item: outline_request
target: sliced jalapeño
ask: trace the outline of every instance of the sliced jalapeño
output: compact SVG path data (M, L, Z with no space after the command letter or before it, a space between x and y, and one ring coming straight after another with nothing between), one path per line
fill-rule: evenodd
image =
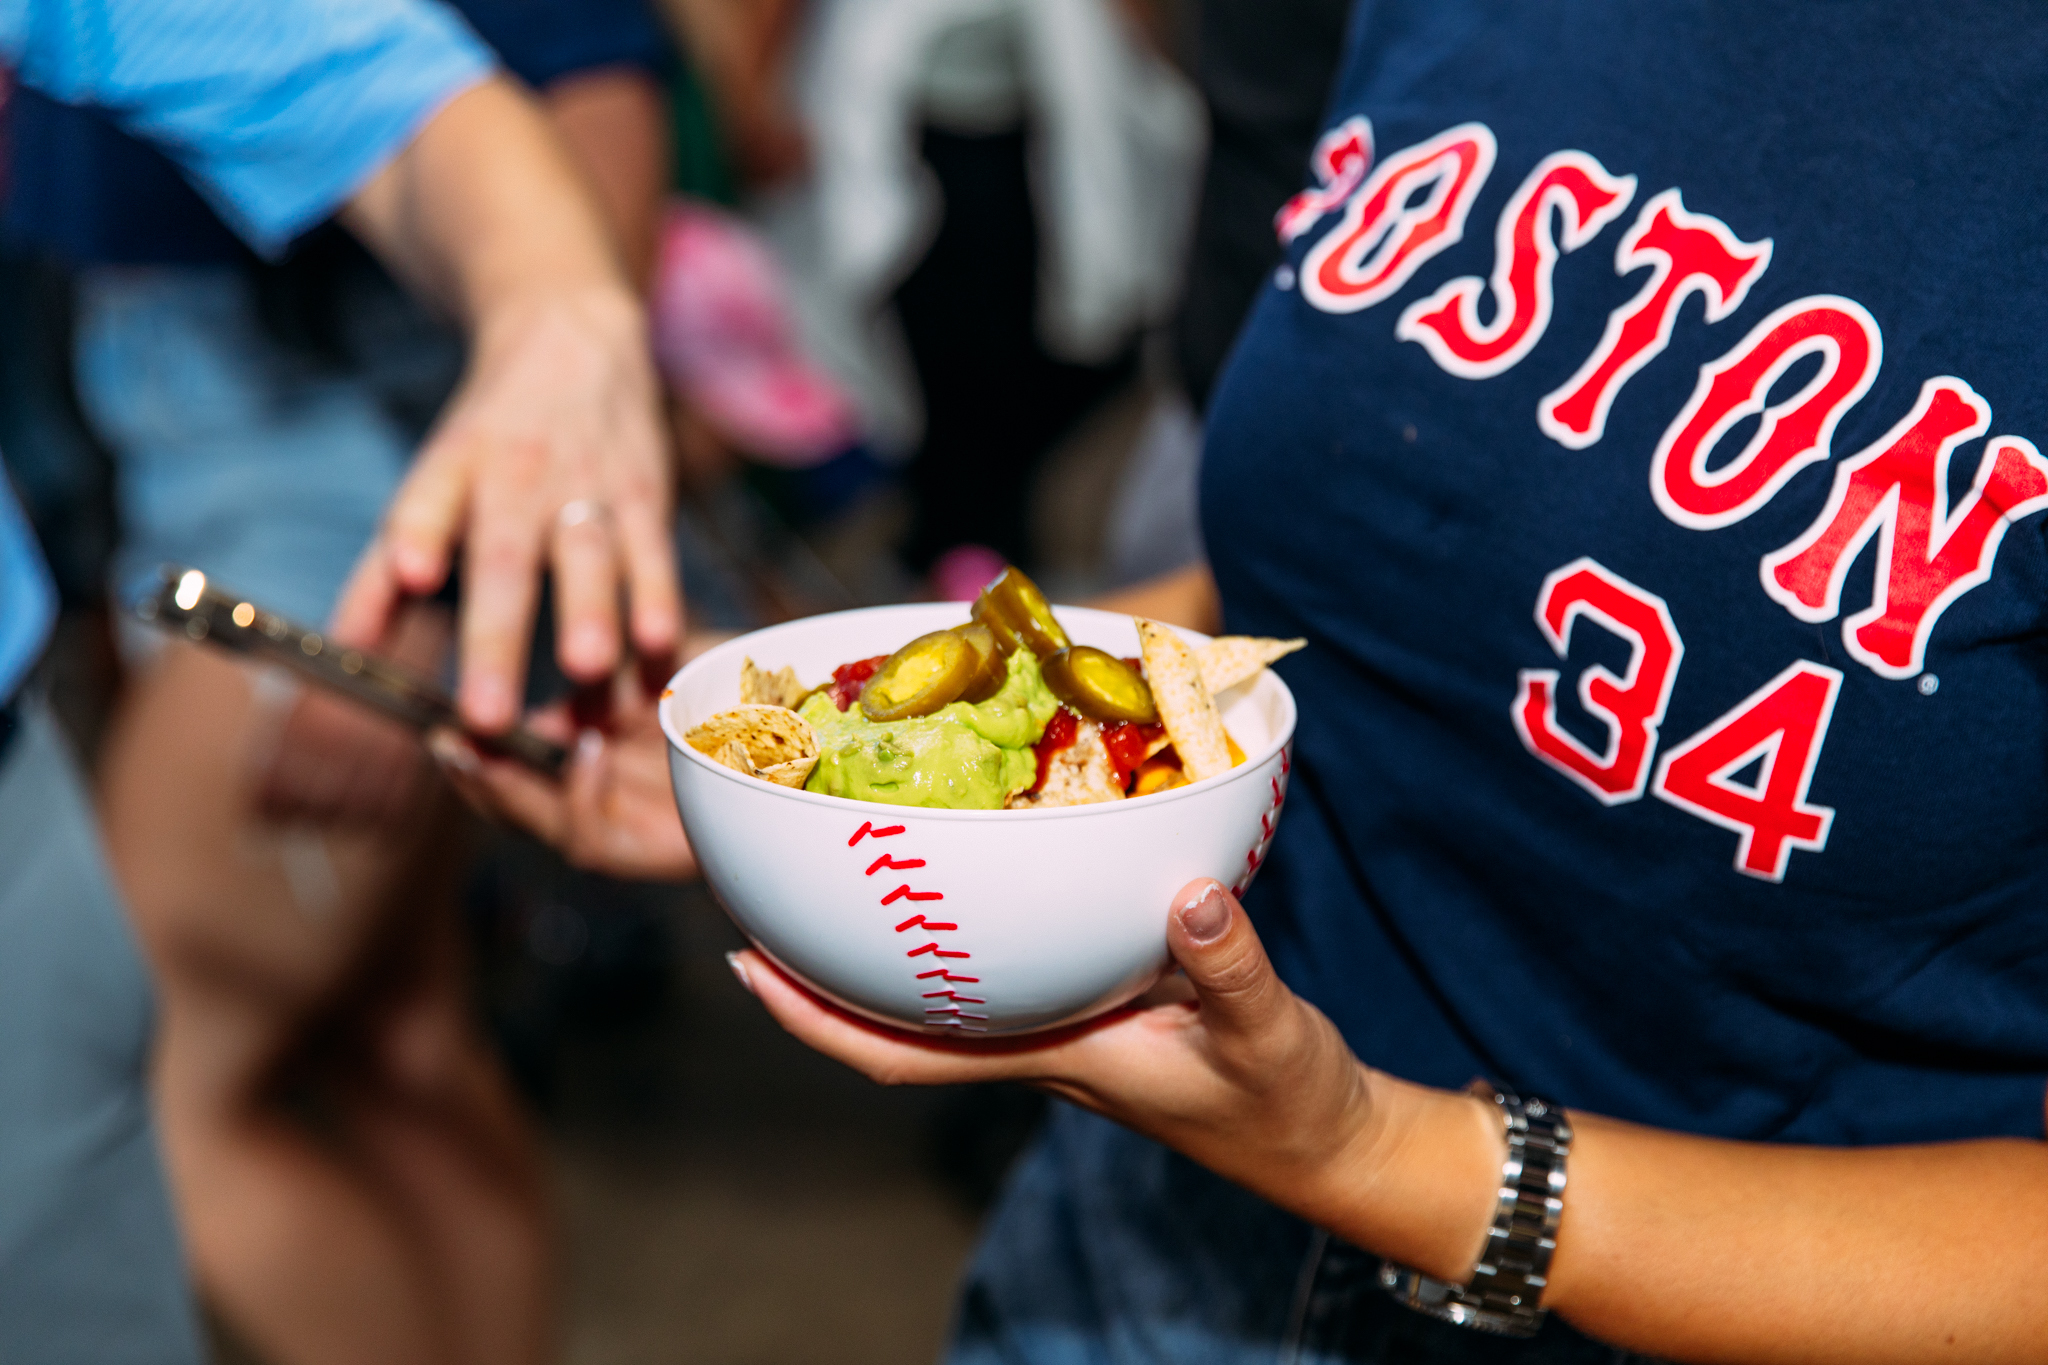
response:
M974 646L953 631L941 630L915 638L888 658L861 689L859 706L870 721L887 722L932 714L961 696L977 676L981 657Z
M1071 646L1058 650L1042 662L1045 684L1061 701L1088 718L1106 723L1125 722L1145 724L1157 722L1158 715L1150 689L1136 670L1122 660L1102 650L1088 646Z
M1006 628L1010 635L1042 660L1068 646L1070 642L1039 587L1017 567L1009 566L984 588L976 604L975 619L990 626L1001 639Z
M958 635L973 648L977 656L976 672L962 692L960 699L973 704L986 701L1002 689L1008 678L1007 654L1001 649L994 631L977 621L969 624L953 627L951 633Z

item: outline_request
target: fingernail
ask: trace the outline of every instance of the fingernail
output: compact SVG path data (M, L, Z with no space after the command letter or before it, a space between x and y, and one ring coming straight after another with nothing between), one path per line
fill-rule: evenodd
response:
M491 727L509 722L512 710L510 690L496 679L478 678L469 680L464 687L465 709L478 725Z
M446 732L436 732L429 736L428 745L429 751L436 761L443 766L467 774L475 774L480 769L475 756L466 744Z
M729 952L724 955L727 962L738 982L750 995L755 994L747 969L737 952Z
M1201 896L1180 908L1178 914L1182 927L1191 939L1198 944L1205 944L1220 938L1228 929L1230 922L1229 909L1221 887L1213 883Z
M613 635L610 629L597 623L583 623L573 628L568 637L565 653L570 653L587 666L601 666L615 648Z
M604 746L604 740L601 732L592 728L586 728L579 733L576 746L576 758L579 763L587 764L595 761L601 756Z

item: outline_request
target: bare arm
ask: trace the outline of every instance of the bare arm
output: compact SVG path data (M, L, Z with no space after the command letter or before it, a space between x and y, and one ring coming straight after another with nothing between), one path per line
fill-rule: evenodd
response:
M1546 1303L1595 1338L1675 1360L1861 1365L1938 1360L2037 1362L2045 1357L2040 1266L2048 1261L2048 1143L2004 1140L1874 1149L1822 1149L1720 1141L1651 1130L1576 1112L1566 1209ZM1168 938L1198 1000L1132 1010L1057 1036L974 1047L901 1034L852 1017L810 995L756 954L741 955L750 985L783 1025L806 1042L887 1083L1029 1080L1127 1124L1361 1246L1451 1280L1467 1279L1483 1242L1503 1150L1497 1119L1481 1100L1403 1082L1361 1065L1323 1015L1291 993L1272 971L1248 918L1220 886L1212 889L1228 916L1198 938L1196 909L1214 884L1197 882L1180 895Z
M352 199L342 216L403 278L442 301L469 331L472 357L463 383L397 496L336 611L336 635L365 643L380 636L402 597L436 591L460 542L466 565L459 697L467 720L483 730L502 729L516 718L541 567L554 570L560 661L571 676L585 681L606 675L620 659L619 595L625 587L633 643L645 655L665 655L679 634L679 596L667 542L670 490L655 376L646 350L644 315L589 192L534 103L508 81L496 78L454 99Z
M2040 1361L2045 1355L2039 1263L2048 1250L2048 1144L2008 1139L1864 1150L1718 1141L1574 1113L1578 1136L1570 1162L1567 1207L1546 1301L1552 1309L1600 1340L1679 1360L1765 1362ZM1371 1084L1387 1125L1415 1130L1398 1152L1361 1149L1329 1172L1337 1187L1307 1200L1337 1233L1458 1281L1468 1278L1490 1210L1432 1228L1385 1193L1444 1167L1456 1147L1497 1177L1500 1152L1497 1124L1475 1129L1436 1093L1381 1077Z
M1221 630L1222 610L1214 579L1206 563L1198 563L1109 593L1085 604L1098 609L1154 619L1213 634Z

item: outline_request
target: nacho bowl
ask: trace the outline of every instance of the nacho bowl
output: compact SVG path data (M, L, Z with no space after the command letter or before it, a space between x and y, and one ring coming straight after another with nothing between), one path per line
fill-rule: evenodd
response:
M1145 797L1042 810L955 811L864 802L773 785L724 767L682 741L690 727L737 704L742 660L750 656L766 670L792 665L805 681L822 681L840 664L880 654L966 618L964 603L870 608L798 620L737 638L698 657L673 678L659 706L677 804L708 885L736 924L760 950L820 993L871 1019L932 1033L1015 1034L1068 1024L1124 1003L1153 984L1168 967L1165 936L1173 895L1192 878L1212 877L1242 892L1265 856L1286 795L1295 712L1291 692L1271 670L1218 698L1226 725L1247 759L1221 776ZM1061 606L1055 610L1072 638L1123 657L1137 654L1136 627L1129 616Z

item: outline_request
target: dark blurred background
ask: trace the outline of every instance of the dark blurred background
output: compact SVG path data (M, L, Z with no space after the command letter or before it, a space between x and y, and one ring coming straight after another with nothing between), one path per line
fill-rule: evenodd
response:
M907 177L849 189L823 170L835 99L877 98L840 89L818 18L888 7L885 0L664 0L678 55L669 84L675 173L668 273L655 282L657 345L672 386L681 494L676 543L696 628L738 631L813 612L971 590L1003 558L1022 562L1057 600L1071 601L1199 562L1193 495L1200 403L1246 304L1275 257L1270 214L1299 181L1346 6L1337 0L1235 6L1186 0L1101 0L1115 83L1135 91L1112 113L1030 55L1028 4L978 6L890 96L910 138ZM532 841L477 825L463 899L477 1010L546 1137L566 1246L566 1359L579 1365L931 1360L978 1221L1044 1105L1019 1088L883 1091L794 1043L736 986L721 958L742 941L700 887L625 884L573 871ZM48 251L15 240L0 249L0 451L52 554L66 608L44 677L88 763L123 680L107 560L118 538L115 465L81 414L69 368L73 270ZM1095 260L1067 248L1085 235L1044 187L1047 161L1114 144L1125 160L1092 169L1135 184L1122 209L1123 254ZM864 194L909 205L890 250L855 269L819 240ZM1247 79L1275 25L1330 57ZM1183 295L1182 272L1211 125L1216 141L1204 193L1236 208L1206 216L1193 248L1204 263ZM803 411L761 409L761 368L815 382ZM214 1323L221 1360L254 1361L227 1323ZM753 267L764 261L783 296L765 305ZM730 362L749 345L762 353L755 373Z

